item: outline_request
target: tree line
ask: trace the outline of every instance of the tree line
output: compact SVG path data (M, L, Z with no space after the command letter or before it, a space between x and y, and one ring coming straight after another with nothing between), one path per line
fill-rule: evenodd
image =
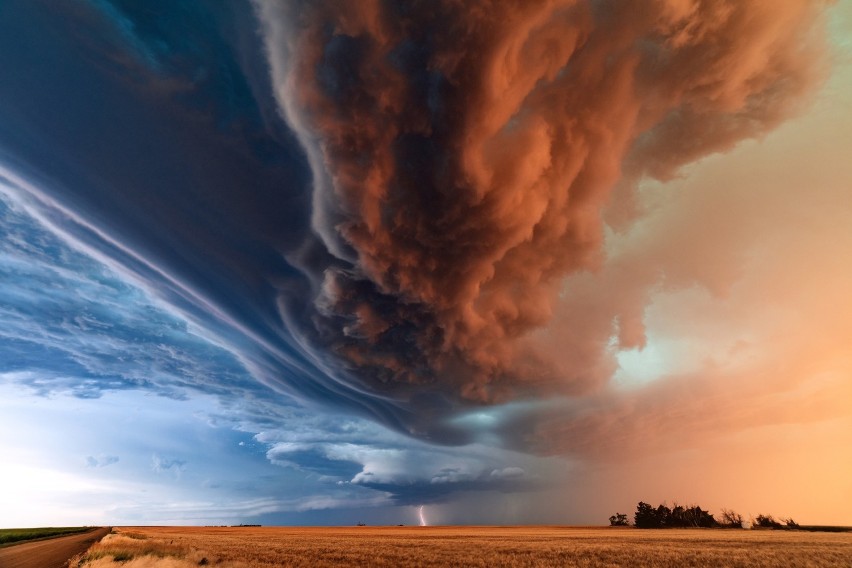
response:
M745 521L743 516L731 510L723 509L718 520L708 511L696 505L683 506L676 503L670 508L665 503L654 507L647 503L640 501L634 514L634 526L638 528L744 528ZM771 515L761 514L751 520L751 527L779 529L796 529L800 526L791 518L781 518L777 520ZM617 513L609 518L611 526L630 526L627 514Z

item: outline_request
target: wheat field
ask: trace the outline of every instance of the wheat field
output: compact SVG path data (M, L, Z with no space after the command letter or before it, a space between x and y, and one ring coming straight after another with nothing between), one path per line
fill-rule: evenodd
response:
M536 567L557 566L601 567L624 566L676 567L711 566L756 567L852 567L852 533L822 533L791 531L686 529L648 530L610 528L546 527L375 527L307 528L271 527L120 527L70 566L77 568L184 568L201 565L236 568L359 566L416 567L456 566L479 567L508 566Z

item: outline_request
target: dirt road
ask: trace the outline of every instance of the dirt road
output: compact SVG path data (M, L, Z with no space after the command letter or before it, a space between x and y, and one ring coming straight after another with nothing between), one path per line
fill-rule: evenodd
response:
M97 528L84 533L38 541L24 543L0 549L0 568L64 568L71 557L85 551L93 544L109 533L110 528Z

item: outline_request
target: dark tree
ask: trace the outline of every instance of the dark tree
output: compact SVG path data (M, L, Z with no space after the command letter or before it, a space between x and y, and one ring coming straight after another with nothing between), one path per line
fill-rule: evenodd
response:
M636 527L641 528L677 528L700 527L709 528L717 526L715 518L707 511L696 505L686 507L676 504L671 508L661 503L656 509L641 501L637 507L637 511L634 518Z
M629 522L626 514L617 513L609 518L610 524L612 526L629 526Z
M696 505L694 505L684 510L683 524L679 526L688 527L712 528L718 525L712 514Z
M791 518L785 518L787 519L782 518L781 520L788 529L799 529L800 525Z
M653 508L650 504L643 502L639 502L634 517L634 523L637 528L659 528L663 527L658 509Z
M722 509L720 526L724 528L743 528L744 519L741 515L732 510Z
M775 529L782 528L782 524L776 521L772 515L767 515L759 514L753 521L752 525L756 527L763 528L770 528Z

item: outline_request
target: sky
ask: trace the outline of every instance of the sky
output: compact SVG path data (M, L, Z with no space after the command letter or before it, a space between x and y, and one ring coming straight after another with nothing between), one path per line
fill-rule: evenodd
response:
M634 513L637 501L677 503L793 518L801 524L852 525L852 161L852 1L558 0L527 2L241 0L221 3L196 0L8 0L0 7L0 430L0 527L64 525L355 524L604 524L614 512Z

